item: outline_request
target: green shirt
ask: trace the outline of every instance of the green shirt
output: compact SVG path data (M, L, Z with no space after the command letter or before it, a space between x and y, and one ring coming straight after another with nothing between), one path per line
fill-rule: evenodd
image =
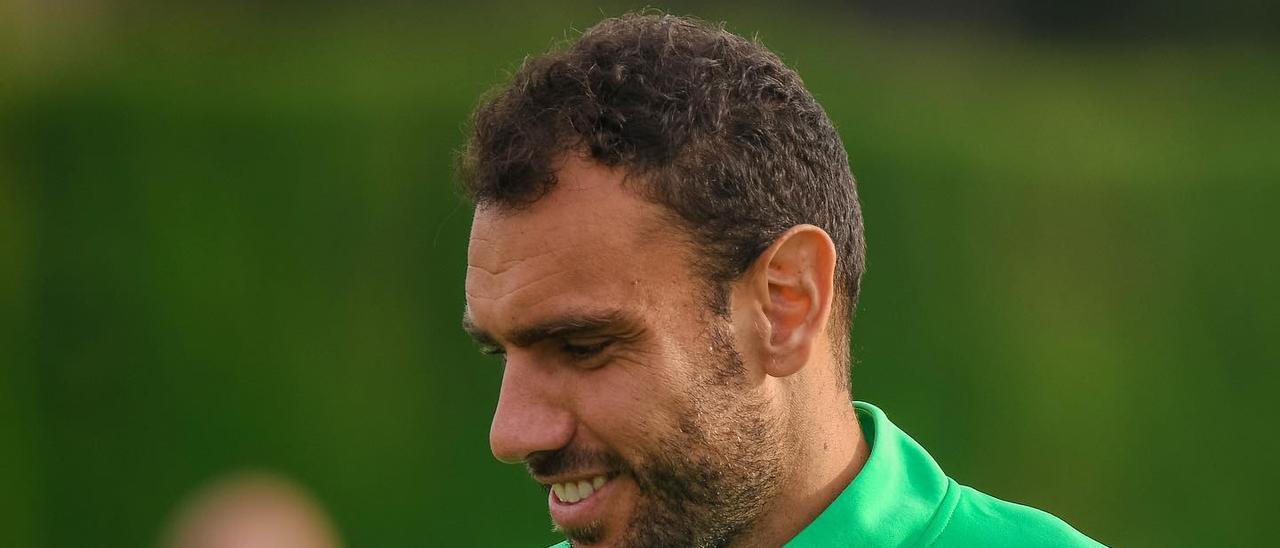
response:
M1033 508L1000 500L960 484L945 475L938 465L918 443L892 423L879 408L865 402L854 402L858 417L871 449L869 459L850 485L806 528L785 545L790 548L842 546L877 547L917 546L924 547L1091 547L1102 546L1052 515Z
M854 547L1094 547L1102 545L1077 531L1061 520L1043 511L998 499L962 485L947 476L921 446L891 422L879 408L865 402L854 402L855 409L871 450L868 460L851 484L807 527L785 545L790 548L845 546ZM567 542L556 546L568 547Z

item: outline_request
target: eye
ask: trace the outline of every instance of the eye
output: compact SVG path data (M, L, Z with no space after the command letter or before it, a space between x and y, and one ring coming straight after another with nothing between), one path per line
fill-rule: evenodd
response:
M587 360L600 354L613 342L609 340L603 340L588 344L572 343L565 340L561 345L561 351L572 360L577 361Z

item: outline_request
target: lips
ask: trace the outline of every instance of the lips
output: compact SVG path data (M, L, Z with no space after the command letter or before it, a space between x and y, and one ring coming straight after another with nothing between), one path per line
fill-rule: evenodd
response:
M548 496L548 504L552 520L562 528L580 528L588 526L601 519L614 487L615 479L605 475L593 476L553 483Z

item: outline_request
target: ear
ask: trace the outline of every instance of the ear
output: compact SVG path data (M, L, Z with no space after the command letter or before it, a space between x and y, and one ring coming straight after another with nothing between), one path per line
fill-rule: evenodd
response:
M833 300L836 253L831 237L823 230L813 225L798 225L781 234L753 263L740 283L744 320L750 322L751 331L756 337L753 350L758 353L768 376L783 377L796 373L808 363L814 351L821 350Z

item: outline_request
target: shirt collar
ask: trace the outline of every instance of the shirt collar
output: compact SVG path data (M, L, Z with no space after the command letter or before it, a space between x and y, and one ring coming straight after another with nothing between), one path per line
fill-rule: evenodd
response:
M904 545L928 531L953 482L945 475L937 464L917 442L889 421L882 410L866 402L853 402L865 437L871 448L868 460L850 485L806 528L785 546L792 548L825 546L880 545L893 546Z

